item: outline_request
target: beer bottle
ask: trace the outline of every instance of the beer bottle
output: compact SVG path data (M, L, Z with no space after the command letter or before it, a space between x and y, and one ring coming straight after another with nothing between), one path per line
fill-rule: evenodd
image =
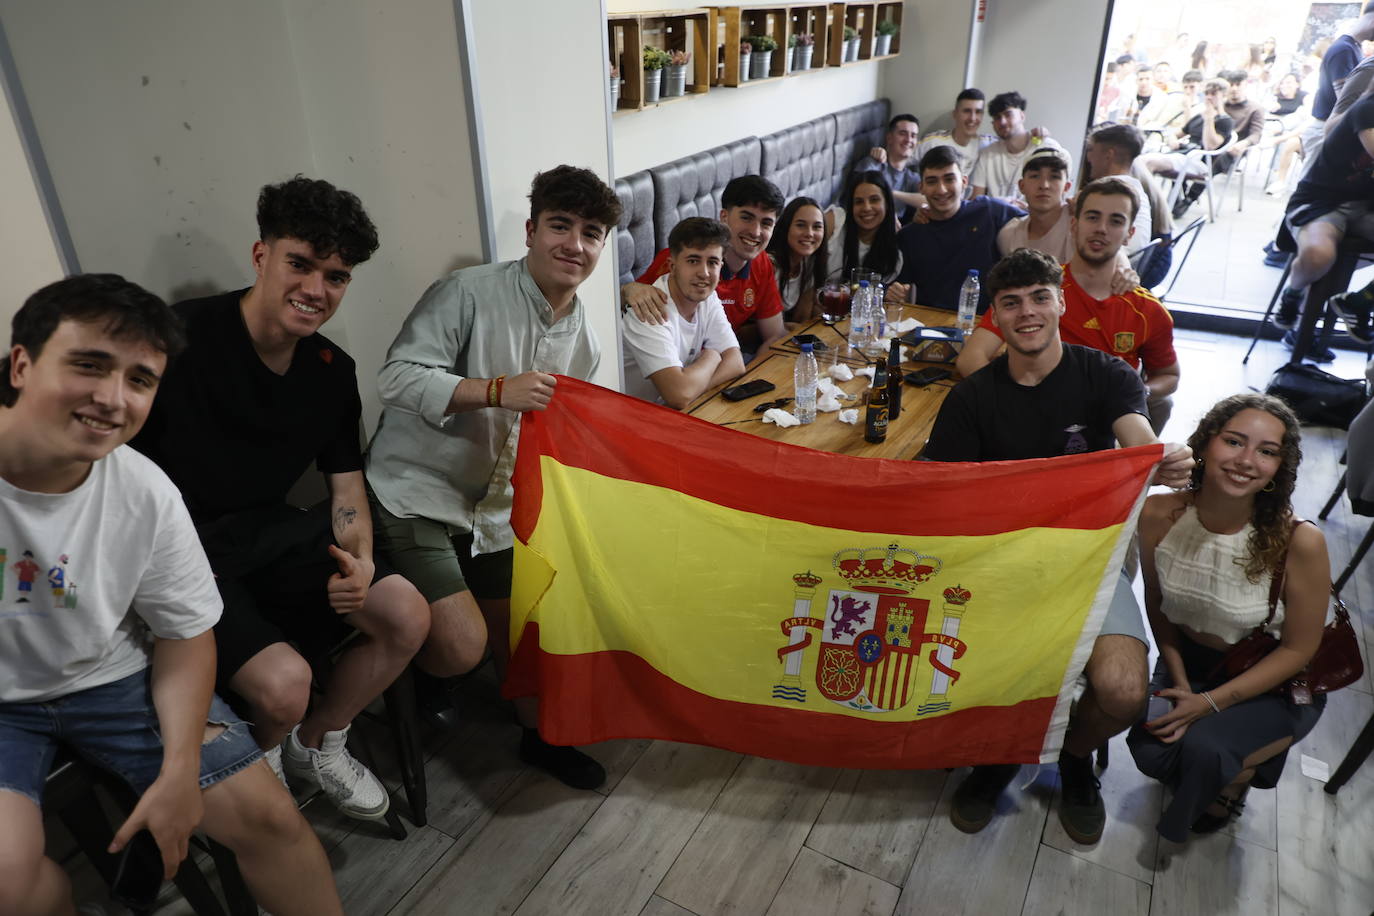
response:
M868 393L866 418L865 419L865 440L871 443L880 443L885 441L889 415L889 400L886 363L879 359L875 364L875 371L873 384Z
M900 367L901 363L901 345L898 339L894 338L891 342L887 365L888 380L887 385L889 404L889 420L896 420L900 415L901 410L903 374Z

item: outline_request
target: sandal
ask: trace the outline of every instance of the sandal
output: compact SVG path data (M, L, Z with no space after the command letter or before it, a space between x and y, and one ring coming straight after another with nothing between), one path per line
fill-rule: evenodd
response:
M1198 834L1207 834L1216 832L1241 815L1245 806L1245 797L1249 790L1248 785L1238 797L1233 798L1223 794L1219 795L1212 804L1224 810L1225 814L1212 814L1205 811L1194 822L1191 826L1191 831Z

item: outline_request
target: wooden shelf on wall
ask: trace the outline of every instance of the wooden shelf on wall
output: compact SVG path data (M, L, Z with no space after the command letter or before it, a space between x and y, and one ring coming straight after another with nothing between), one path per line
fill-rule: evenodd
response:
M829 66L844 66L872 59L873 43L877 4L873 2L843 2L832 4L830 31ZM859 41L857 58L853 60L845 60L845 46L844 31L845 27L853 28Z
M788 15L788 44L792 36L801 35L809 35L813 37L812 54L809 71L822 69L827 65L829 46L829 5L825 4L789 6ZM807 72L789 67L788 75L797 75Z
M891 0L891 2L877 2L874 25L875 30L872 60L885 60L897 56L900 52L902 19L904 4L899 0ZM878 22L891 21L898 27L898 31L892 35L890 45L887 54L877 54L877 43L880 37L877 33Z
M614 115L621 115L709 92L714 55L713 34L713 12L705 7L608 15L607 20L611 63L618 67L624 83ZM663 97L662 93L667 77L667 70L662 71L659 100L651 102L645 100L645 81L642 60L643 48L647 45L669 51L682 51L690 54L684 95Z
M744 86L784 76L789 68L786 62L788 29L791 21L789 7L720 7L716 9L717 25L715 32L718 49L717 84L729 87ZM741 44L749 35L768 35L777 45L771 56L767 76L756 79L742 72L743 63L739 50ZM748 60L752 70L754 57L751 53Z
M607 20L610 57L609 64L618 68L622 82L617 106L614 113L620 114L641 109L643 105L643 71L641 66L642 42L639 15L610 15Z

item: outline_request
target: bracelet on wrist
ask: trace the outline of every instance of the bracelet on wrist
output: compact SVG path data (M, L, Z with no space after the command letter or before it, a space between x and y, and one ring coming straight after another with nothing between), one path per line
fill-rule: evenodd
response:
M1200 696L1205 699L1212 709L1214 713L1219 713L1220 709L1215 701L1207 691L1202 691Z
M497 379L492 378L488 383L486 394L486 402L488 407L493 407L497 406L496 398L497 396Z
M496 390L494 406L498 407L502 406L505 375L497 377L495 381Z

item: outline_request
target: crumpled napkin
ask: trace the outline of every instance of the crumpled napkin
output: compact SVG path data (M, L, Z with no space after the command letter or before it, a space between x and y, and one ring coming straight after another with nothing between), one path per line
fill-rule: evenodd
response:
M767 423L772 422L783 428L799 425L801 421L791 413L780 408L771 408L763 413L763 422Z
M884 334L885 338L899 337L918 327L923 327L924 325L919 319L912 317L908 317L887 325Z
M875 367L870 365L857 370L854 373L855 376L864 376L871 380L875 375Z
M852 380L854 374L848 365L841 363L837 363L828 369L828 373L831 378L838 381L847 381Z
M839 421L850 424L857 424L858 420L858 411L856 407L839 411L837 418Z
M833 394L828 393L818 394L816 407L819 412L832 412L840 410L841 406L837 397Z

